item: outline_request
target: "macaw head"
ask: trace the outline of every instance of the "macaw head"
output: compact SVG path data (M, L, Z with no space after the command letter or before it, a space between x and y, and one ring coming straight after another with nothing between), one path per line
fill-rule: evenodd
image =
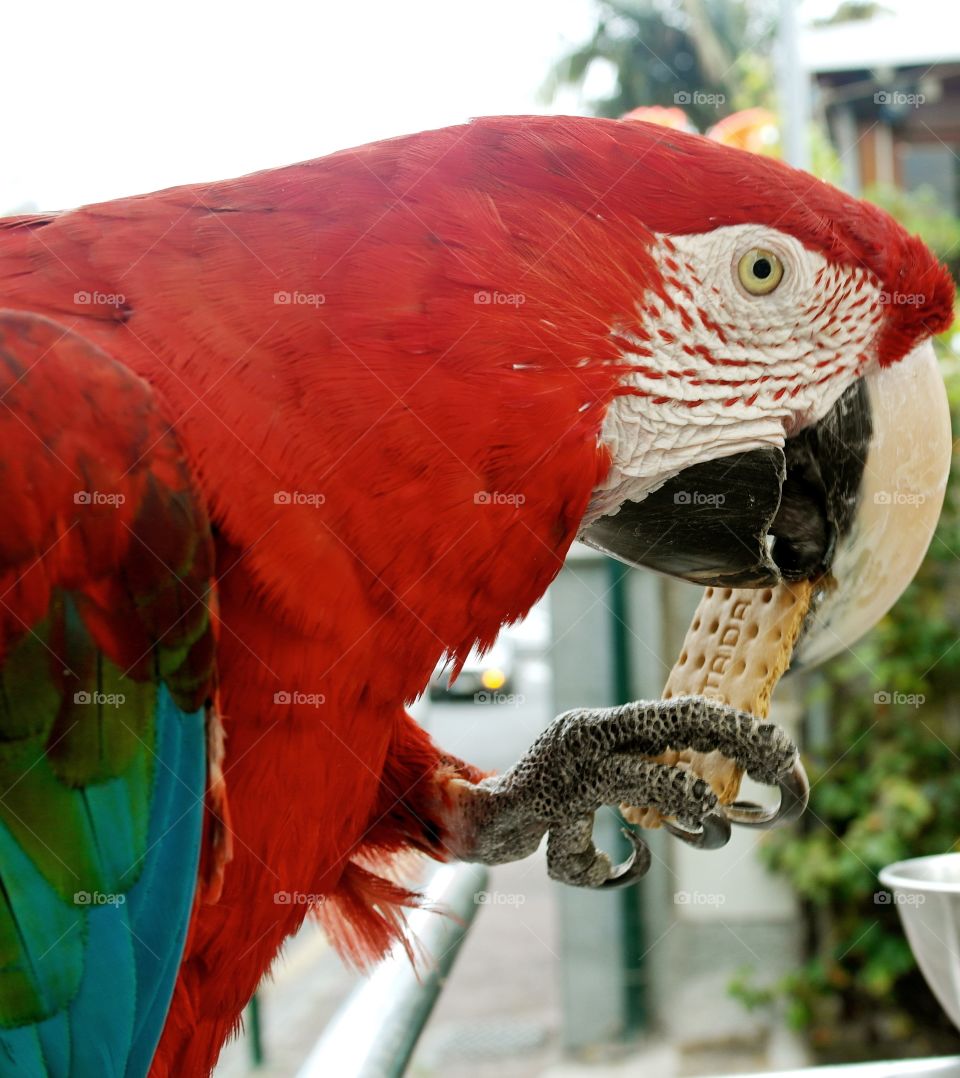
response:
M952 444L946 395L929 338L951 323L955 286L929 250L880 210L785 165L678 133L644 130L633 149L644 161L627 182L644 205L650 253L659 271L639 299L640 319L617 333L617 345L629 367L603 421L601 437L612 459L608 475L594 492L580 535L586 543L633 565L647 566L709 586L770 587L782 579L820 579L815 611L798 653L801 661L817 661L849 645L879 619L907 586L927 548L942 504Z

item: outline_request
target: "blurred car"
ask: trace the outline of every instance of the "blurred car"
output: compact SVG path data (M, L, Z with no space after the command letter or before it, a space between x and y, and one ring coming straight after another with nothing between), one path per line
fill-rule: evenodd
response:
M436 667L429 684L429 695L431 700L476 698L480 702L496 702L498 698L510 694L515 677L515 649L510 641L499 639L483 657L475 648L471 651L458 677L452 685L448 684L453 670L453 662L442 662Z

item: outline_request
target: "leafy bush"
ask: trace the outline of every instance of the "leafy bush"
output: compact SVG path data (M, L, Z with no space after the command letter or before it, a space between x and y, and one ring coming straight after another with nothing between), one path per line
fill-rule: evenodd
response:
M960 849L960 477L955 463L941 521L921 571L893 610L863 642L810 681L808 699L810 715L823 717L819 739L812 730L805 755L812 786L810 805L800 832L771 833L762 854L771 869L787 878L803 902L807 961L777 985L758 988L747 970L732 989L749 1006L784 1004L791 1024L806 1031L812 1046L824 1060L910 1056L957 1050L957 1033L942 1012L917 969L894 908L876 879L879 869L896 860ZM955 430L960 426L960 372L948 357L946 374Z
M774 102L771 51L777 11L775 0L754 0L748 5L739 0L708 0L694 5L680 0L597 0L598 23L590 40L576 47L556 64L547 81L544 94L549 101L563 85L581 86L595 61L613 66L617 80L609 96L592 102L591 109L597 115L616 117L642 104L670 107L680 104L699 130L704 130L732 111L759 105L771 106Z
M946 209L933 189L925 186L909 193L890 187L875 187L866 192L866 197L885 209L911 232L921 235L930 248L948 265L955 280L960 282L960 219Z

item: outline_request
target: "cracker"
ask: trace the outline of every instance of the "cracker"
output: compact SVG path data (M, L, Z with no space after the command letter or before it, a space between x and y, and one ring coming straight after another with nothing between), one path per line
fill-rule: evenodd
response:
M664 699L682 695L699 695L731 705L760 718L768 718L773 690L788 666L813 594L814 584L803 581L760 590L707 588L697 608L680 655L669 676L663 694ZM668 751L652 759L665 764L690 768L710 783L721 804L729 804L737 798L744 773L735 763L718 752ZM622 806L623 815L631 823L650 828L661 826L661 816L655 808Z

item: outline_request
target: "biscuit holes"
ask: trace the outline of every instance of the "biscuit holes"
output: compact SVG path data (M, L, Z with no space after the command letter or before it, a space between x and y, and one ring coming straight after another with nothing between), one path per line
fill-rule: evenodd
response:
M747 627L746 630L748 638L753 639L757 637L759 633L759 626L754 622L750 622Z
M722 597L725 600L729 599L732 595L732 589L728 588L723 590Z
M706 662L707 657L705 653L701 653L698 658L696 669L702 669Z
M700 629L701 622L700 618L696 617L691 626L691 632L696 632Z
M764 589L760 596L762 603L770 603L773 598L773 589Z
M683 650L679 658L678 663L681 666L686 664L688 659L688 654L686 650Z
M713 619L709 627L709 633L712 635L718 631L719 627L719 619Z
M711 598L714 593L714 587L707 587L705 593L705 598Z
M674 694L671 689L665 689L663 693L661 698L664 700L668 700L672 698Z
M743 659L739 659L734 665L732 672L734 676L742 676L746 670L746 661Z

